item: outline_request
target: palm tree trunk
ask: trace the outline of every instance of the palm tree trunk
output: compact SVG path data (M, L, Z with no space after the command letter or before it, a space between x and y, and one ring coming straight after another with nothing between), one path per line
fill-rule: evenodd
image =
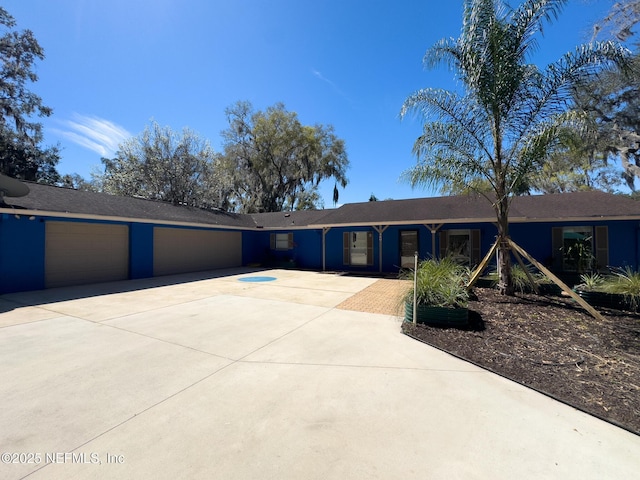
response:
M499 281L498 286L499 292L503 295L513 296L515 292L512 275L511 264L511 249L508 241L509 237L508 211L509 205L509 198L504 194L498 201L496 205L498 224L498 267Z

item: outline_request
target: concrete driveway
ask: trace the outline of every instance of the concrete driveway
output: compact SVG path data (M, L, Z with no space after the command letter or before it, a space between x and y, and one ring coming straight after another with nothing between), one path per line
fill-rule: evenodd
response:
M637 479L640 471L640 437L401 335L399 318L335 309L338 304L373 283L376 279L284 270L258 271L237 270L6 295L0 299L0 479L61 479L81 478L194 479ZM239 281L254 276L276 277L270 282Z

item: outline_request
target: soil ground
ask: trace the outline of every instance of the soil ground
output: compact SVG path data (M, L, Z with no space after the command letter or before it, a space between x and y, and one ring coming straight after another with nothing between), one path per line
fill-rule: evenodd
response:
M402 331L409 336L481 366L635 433L640 435L640 315L612 310L602 310L605 322L596 320L569 298L518 293L515 297L504 297L493 289L475 288L478 299L469 303L471 325L466 329L432 327L402 322ZM401 308L401 295L410 287L406 281L383 279L342 303L337 308L403 316Z

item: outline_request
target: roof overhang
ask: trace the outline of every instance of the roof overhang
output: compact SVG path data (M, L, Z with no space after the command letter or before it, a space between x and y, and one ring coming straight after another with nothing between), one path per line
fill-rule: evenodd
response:
M81 220L106 221L124 223L138 223L159 225L204 228L212 229L213 228L229 230L242 230L255 229L255 227L232 226L206 223L146 219L115 216L99 215L81 214L66 212L54 212L37 210L4 208L0 208L0 214L6 214L14 216L24 216L29 217L31 216L63 218Z
M395 221L378 221L324 224L318 224L310 225L309 228L330 228L353 227L370 227L384 225L392 226L409 225L451 224L470 223L497 223L496 217L487 217L485 218L464 218L448 219L434 218L417 220ZM610 216L592 217L588 216L574 217L535 218L519 217L509 217L509 224L524 223L546 223L600 221L619 221L636 220L640 221L640 215L636 216Z
M496 223L496 217L476 218L458 218L454 219L428 218L416 220L374 221L326 224L313 224L301 226L294 225L284 226L231 226L222 224L146 219L129 217L61 212L7 208L0 208L0 214L63 218L79 220L105 221L125 223L136 223L188 227L213 229L262 231L303 230L333 228L365 227L386 226L419 225L441 224L445 225L471 223ZM512 217L508 220L510 224L527 223L591 222L616 221L640 221L640 215L627 215L625 216L605 216L595 217L591 216L542 218Z

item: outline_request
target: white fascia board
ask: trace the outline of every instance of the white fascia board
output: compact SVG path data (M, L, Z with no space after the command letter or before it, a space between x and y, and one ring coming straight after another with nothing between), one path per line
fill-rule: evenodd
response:
M78 214L67 212L55 212L36 210L0 208L0 214L4 214L22 216L52 217L73 219L82 220L107 221L125 223L137 223L176 226L207 228L213 228L229 230L248 230L256 227L243 227L192 222L185 222L165 220L144 219L138 218L84 214Z

